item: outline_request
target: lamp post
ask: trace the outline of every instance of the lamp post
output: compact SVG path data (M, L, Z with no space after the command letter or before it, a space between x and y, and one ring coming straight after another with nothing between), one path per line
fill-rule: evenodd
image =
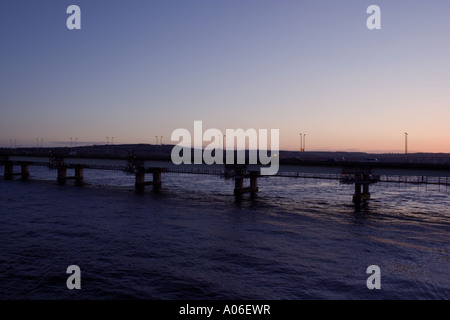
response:
M302 143L302 133L300 133L300 152L304 151L303 150Z
M305 151L306 141L306 134L303 134L303 153Z
M114 137L112 137L111 140L111 152L113 155L114 151Z
M408 134L409 133L405 132L405 154L409 153L408 152L408 144L407 146L408 142Z

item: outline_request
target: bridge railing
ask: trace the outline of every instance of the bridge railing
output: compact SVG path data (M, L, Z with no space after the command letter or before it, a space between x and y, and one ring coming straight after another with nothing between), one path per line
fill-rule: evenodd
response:
M450 177L427 176L403 176L399 175L395 176L384 175L380 176L380 182L392 183L396 183L419 184L424 184L445 185L450 185Z

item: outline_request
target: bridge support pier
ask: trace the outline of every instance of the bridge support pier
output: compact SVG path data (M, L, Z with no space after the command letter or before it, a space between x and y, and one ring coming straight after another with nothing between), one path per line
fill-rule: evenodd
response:
M67 167L65 166L61 166L59 167L58 168L58 172L57 181L59 185L65 185L67 180Z
M355 203L359 203L362 201L368 200L370 199L369 184L370 183L357 183L359 182L355 183L355 192L353 196L353 202ZM361 192L361 188L362 186L362 190Z
M154 190L157 190L161 188L162 184L162 168L151 168L146 170L146 169L142 167L138 167L136 170L136 175L135 188L136 192L140 193L144 192L145 186L150 185L152 185ZM153 181L145 181L145 176L146 172L151 172L153 176Z
M21 174L22 180L26 181L27 180L28 180L30 175L29 170L29 165L27 164L21 164Z
M258 175L258 171L251 171L250 174L250 186L248 187L244 187L243 184L243 178L244 180L243 172L239 172L237 176L235 178L235 186L234 193L236 197L240 197L243 193L251 193L252 196L255 196L258 191L257 180Z
M76 175L68 177L67 172L68 166L64 164L62 164L57 167L58 172L57 181L59 185L65 185L68 179L69 180L75 180L75 185L79 185L79 186L83 185L83 178L84 180L83 174L84 170L83 166L79 165L73 167Z
M258 192L258 187L257 182L258 172L256 171L251 171L250 174L250 192Z
M237 195L241 194L243 189L243 177L241 176L237 177L235 177L235 185L234 194Z
M359 183L355 183L355 191L353 197L353 202L358 203L361 201L361 184Z
M75 184L78 185L83 185L83 167L79 166L78 166L76 167L75 168Z
M370 183L364 183L363 186L363 191L362 195L367 199L370 199L369 184Z
M6 163L5 164L4 179L8 180L12 180L13 179L14 171L14 166L12 162L8 162Z
M153 174L153 188L156 189L157 189L161 188L162 184L161 171L154 171Z
M136 169L136 173L135 188L136 192L140 193L144 192L145 186L145 169L141 167L140 167Z

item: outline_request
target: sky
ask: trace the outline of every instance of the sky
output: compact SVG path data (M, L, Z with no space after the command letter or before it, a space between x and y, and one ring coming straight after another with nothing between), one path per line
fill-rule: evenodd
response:
M306 151L404 152L407 131L409 152L450 152L450 0L414 0L171 0L94 0L1 0L0 7L0 146L27 147L42 143L44 147L66 145L76 139L78 144L104 144L114 136L114 143L155 143L155 136L162 137L163 143L169 143L173 131L181 127L193 132L194 121L203 121L203 129L280 129L280 150L299 150L300 133L306 134ZM68 30L66 8L74 4L81 8L81 30ZM371 4L381 8L381 30L369 30L365 24L370 15L366 11Z

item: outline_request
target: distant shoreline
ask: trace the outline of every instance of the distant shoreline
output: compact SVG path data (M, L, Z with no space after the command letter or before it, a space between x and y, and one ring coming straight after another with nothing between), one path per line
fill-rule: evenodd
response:
M311 165L334 166L342 164L345 165L363 163L369 163L373 167L390 165L394 168L398 165L404 166L406 162L411 168L439 169L450 170L450 154L446 153L412 153L408 154L394 153L377 153L355 152L331 151L304 151L306 152L280 150L280 164L291 165ZM36 147L22 148L0 148L0 156L13 153L18 154L34 154L44 156L48 154L59 155L80 155L118 157L126 157L131 154L140 157L150 157L170 161L171 151L175 145L128 144L108 145L101 145L70 147L63 147L41 148Z

